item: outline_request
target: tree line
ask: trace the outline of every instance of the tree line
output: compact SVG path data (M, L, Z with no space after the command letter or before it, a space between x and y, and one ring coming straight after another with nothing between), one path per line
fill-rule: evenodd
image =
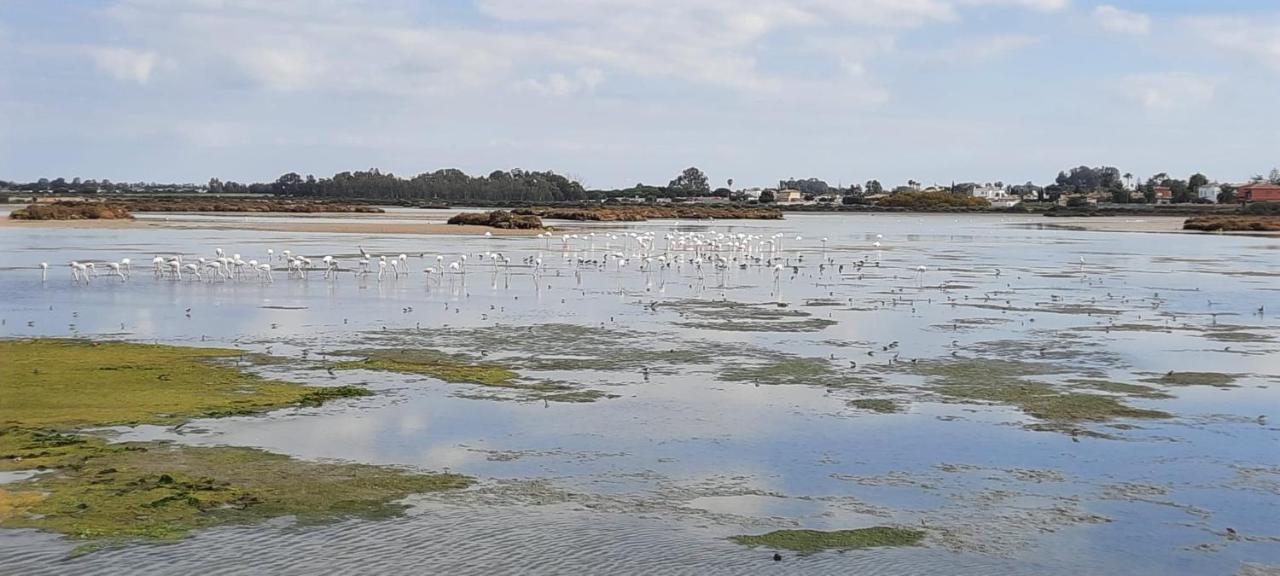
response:
M0 181L0 190L77 195L132 193L171 194L196 193L278 195L323 199L363 199L394 202L487 203L540 203L577 202L636 197L649 199L716 196L745 201L742 191L733 189L734 179L725 179L725 185L713 188L707 175L696 167L686 168L664 186L639 183L626 189L588 190L575 180L550 171L500 170L481 176L471 176L458 169L444 169L404 178L375 169L338 173L325 179L289 171L272 182L247 184L213 178L205 185L113 182L108 180L45 178L26 183ZM1156 202L1156 188L1169 188L1174 203L1201 201L1198 190L1211 180L1199 172L1183 180L1161 172L1142 181L1112 166L1080 166L1059 172L1053 183L1042 188L1032 183L1006 186L1001 182L989 183L961 182L943 188L958 196L971 196L977 187L996 186L1010 195L1044 201L1055 201L1064 196L1102 194L1114 203ZM777 189L798 189L806 199L831 196L846 204L861 203L866 197L886 194L886 188L876 179L845 187L834 186L818 178L791 178L778 181ZM1274 169L1267 175L1255 175L1253 180L1280 184L1280 169ZM891 193L919 190L922 184L910 179L905 186L893 187ZM1229 185L1221 185L1217 201L1231 201L1233 188ZM771 202L774 195L765 193L758 201Z

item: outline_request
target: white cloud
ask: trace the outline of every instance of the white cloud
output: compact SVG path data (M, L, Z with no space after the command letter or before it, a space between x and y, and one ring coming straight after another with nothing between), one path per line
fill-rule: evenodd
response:
M998 58L1007 54L1039 43L1042 39L1036 35L1013 35L979 36L965 38L948 49L926 54L926 59L949 64L978 63Z
M1070 4L1070 0L957 0L959 4L963 5L986 6L1007 6L1024 8L1044 12L1054 12L1067 8Z
M558 72L548 75L544 78L530 78L521 83L521 88L543 96L563 97L584 93L591 93L604 80L605 74L596 68L583 68L570 75Z
M129 81L145 84L149 81L158 61L158 56L154 53L119 47L92 47L87 49L98 70L120 81Z
M1150 33L1151 20L1149 16L1142 13L1124 10L1110 5L1099 5L1093 12L1094 20L1105 30L1121 34L1146 35Z
M1158 73L1133 75L1122 79L1122 92L1131 100L1139 104L1147 111L1161 113L1188 110L1203 107L1214 100L1219 82L1217 79L1185 73Z
M1183 23L1191 29L1193 33L1210 46L1236 54L1247 56L1275 70L1280 72L1280 16L1267 19L1251 19L1236 17L1209 17L1187 18Z
M271 89L284 91L304 88L323 74L325 66L322 56L315 51L302 47L269 46L245 49L238 52L236 58L244 71L261 85Z

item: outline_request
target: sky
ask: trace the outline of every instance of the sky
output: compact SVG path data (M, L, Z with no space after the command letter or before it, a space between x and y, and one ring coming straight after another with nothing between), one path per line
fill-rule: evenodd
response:
M732 178L736 187L776 185L778 179L816 177L833 184L973 181L1050 182L1058 171L1080 165L1111 165L1142 178L1162 171L1183 179L1198 170L1219 181L1240 181L1280 165L1280 0L401 0L0 0L0 179L23 181L55 177L167 182L269 181L288 171L320 176L374 167L403 176L452 167L477 175L500 169L554 170L595 189L665 183L689 165L703 169L716 186Z

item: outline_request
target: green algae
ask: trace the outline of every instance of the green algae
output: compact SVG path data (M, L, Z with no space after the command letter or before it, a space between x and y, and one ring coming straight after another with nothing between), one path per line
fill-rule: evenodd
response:
M880 413L894 413L901 412L902 409L898 402L888 399L856 399L847 401L848 406L860 409Z
M1094 379L1073 379L1066 381L1072 385L1125 396L1154 399L1169 399L1175 396L1152 387L1147 386Z
M672 324L686 328L721 331L742 332L767 332L790 333L818 332L838 323L832 320L819 318L807 318L802 320L786 321L747 321L731 320L676 322Z
M353 355L366 356L363 360L341 362L330 366L336 370L361 369L425 375L450 383L475 384L487 387L512 391L513 395L493 394L474 394L461 396L473 399L558 402L569 403L587 403L618 396L594 390L583 390L562 382L546 380L533 382L521 381L518 373L502 365L487 363L474 363L468 356L431 350L366 349L354 351L343 351L338 354L349 356Z
M918 545L926 533L919 530L890 527L872 527L852 530L824 531L810 530L779 530L760 535L743 535L731 537L730 540L742 545L753 547L760 546L777 549L783 549L803 553L813 553L828 550L848 550L878 547L897 547Z
M993 386L976 385L972 386L960 385L947 386L940 390L942 394L955 398L993 402L1015 406L1032 417L1052 422L1105 421L1115 418L1167 418L1172 416L1165 412L1135 408L1123 404L1114 397L1090 394L1060 392L1049 385L1037 382L1022 382L1024 383Z
M822 358L802 357L780 357L761 364L728 367L719 374L719 380L734 382L746 382L769 385L801 385L839 387L870 383L869 381L844 373L834 368L828 360Z
M1027 377L1054 373L1061 370L1051 365L1003 360L966 360L962 361L933 361L920 363L914 370L939 384L935 391L944 396L963 400L992 402L1013 406L1033 417L1053 423L1068 423L1086 421L1104 421L1116 418L1167 418L1172 416L1168 413L1131 407L1112 396L1061 391L1046 383L1028 380Z
M268 380L216 362L240 356L237 350L69 340L45 339L41 340L0 340L0 399L0 425L69 430L86 426L178 423L193 417L256 413L298 404L316 390L299 384Z
M400 514L407 507L397 502L412 494L463 488L472 480L455 474L422 474L381 466L308 462L251 448L181 446L155 442L106 445L95 439L85 443L97 450L80 463L0 489L0 500L41 493L38 502L28 498L22 510L0 518L0 527L45 529L79 539L108 540L147 539L170 540L182 538L197 529L232 524L251 524L282 516L293 516L301 523L317 523L349 518L380 519Z
M240 354L236 351L119 343L96 343L62 340L0 340L0 398L0 471L42 470L46 473L0 487L0 526L45 530L95 542L181 538L200 528L257 522L287 515L306 523L352 518L383 518L405 510L398 502L410 494L466 487L471 479L451 474L422 474L383 466L308 462L255 449L230 447L203 448L155 442L111 444L101 438L73 433L76 429L138 423L173 424L212 414L256 413L285 406L315 406L332 399L369 395L366 389L350 386L319 388L265 380L215 361Z
M1234 383L1237 379L1238 375L1209 372L1179 372L1171 371L1161 376L1144 379L1145 382L1174 386L1195 386L1234 387Z
M331 400L342 398L351 398L371 396L374 394L372 391L358 386L345 385L343 386L320 388L310 391L299 400L298 404L302 406L313 407L317 407Z
M431 350L374 350L343 351L336 354L347 356L365 356L364 360L357 360L335 363L330 367L335 370L359 369L424 375L451 383L467 383L491 386L508 386L518 378L518 374L502 365L472 363L467 358Z

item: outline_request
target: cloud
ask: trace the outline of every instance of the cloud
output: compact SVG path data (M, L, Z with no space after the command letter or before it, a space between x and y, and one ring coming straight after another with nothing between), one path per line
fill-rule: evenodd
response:
M1044 12L1053 12L1065 9L1070 5L1070 0L957 0L960 5L981 6L1003 6L1024 8Z
M1147 35L1150 31L1151 21L1149 16L1143 13L1128 11L1109 5L1099 5L1093 12L1094 19L1103 29L1120 34L1133 35Z
M1197 36L1211 46L1234 54L1247 56L1275 70L1280 72L1280 15L1269 19L1251 19L1239 17L1201 17L1184 19L1183 23Z
M1023 48L1037 44L1041 41L1041 37L1030 35L999 35L995 36L979 36L966 38L948 49L926 54L925 59L948 64L978 63L994 59Z
M528 79L521 83L520 88L544 96L561 97L593 92L598 85L604 80L605 74L598 69L590 68L578 69L572 76L561 73L553 73L541 79L535 78Z
M158 61L158 56L154 53L119 47L92 47L87 50L99 71L121 81L129 81L145 84L149 81Z
M1122 91L1130 100L1140 104L1146 111L1159 113L1181 111L1203 107L1215 99L1219 79L1212 78L1185 73L1134 74L1122 80Z

